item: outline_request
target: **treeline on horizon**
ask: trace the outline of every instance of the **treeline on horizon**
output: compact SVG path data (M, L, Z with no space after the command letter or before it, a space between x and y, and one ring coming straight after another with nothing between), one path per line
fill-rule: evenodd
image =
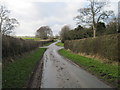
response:
M88 28L80 26L82 25L77 25L79 26L71 30L69 26L65 25L67 26L65 26L62 28L63 30L62 29L60 33L61 39L61 41L64 42L66 40L73 40L86 38L93 37L93 27L91 26ZM120 31L118 25L117 27L117 23L113 21L113 22L108 23L110 24L105 25L105 23L101 22L98 23L96 29L96 35L97 37L100 36L114 34L120 33L118 32Z

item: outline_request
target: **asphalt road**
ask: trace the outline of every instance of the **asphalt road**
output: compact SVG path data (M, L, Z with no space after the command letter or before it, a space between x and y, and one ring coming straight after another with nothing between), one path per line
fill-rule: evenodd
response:
M42 77L41 88L109 88L111 87L107 85L97 78L80 67L69 60L68 60L63 57L59 55L57 51L63 47L59 47L54 44L56 43L54 43L50 45L45 53L43 57L44 62L43 71Z

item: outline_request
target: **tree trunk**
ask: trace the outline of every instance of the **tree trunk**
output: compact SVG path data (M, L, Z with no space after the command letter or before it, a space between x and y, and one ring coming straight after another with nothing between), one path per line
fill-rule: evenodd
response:
M96 35L96 29L94 25L93 26L93 36L95 39Z
M96 35L96 30L94 28L93 32L93 36L95 39Z
M0 33L2 33L2 21L3 23L2 17L0 17Z
M1 28L2 24L2 20L0 23L0 33L2 33L1 30L2 26Z
M96 33L95 20L95 16L94 5L95 1L93 0L91 3L91 8L93 19L92 24L93 22L93 37L95 38L96 37Z

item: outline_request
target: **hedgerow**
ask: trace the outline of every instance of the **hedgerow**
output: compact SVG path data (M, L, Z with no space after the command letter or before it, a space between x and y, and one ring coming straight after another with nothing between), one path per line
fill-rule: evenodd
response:
M119 40L118 40L120 36L120 34L115 34L111 35L107 35L94 38L89 38L77 40L69 40L65 41L65 45L64 43L65 49L69 49L74 52L77 53L83 53L87 55L101 56L99 57L104 58L114 61L118 61L119 59L119 54L118 56L119 50Z
M14 56L23 54L23 53L31 51L39 47L40 46L42 46L47 43L52 42L52 40L48 41L40 41L28 40L24 40L20 38L16 38L9 36L3 35L2 38L2 57L3 59L9 57L14 57Z

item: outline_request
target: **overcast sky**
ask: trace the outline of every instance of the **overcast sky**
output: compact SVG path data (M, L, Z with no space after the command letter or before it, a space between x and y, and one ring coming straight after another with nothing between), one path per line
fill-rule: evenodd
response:
M34 36L37 29L41 27L41 26L48 25L52 30L54 35L58 34L61 29L64 25L68 25L72 28L76 27L76 23L73 19L74 17L78 15L77 9L78 11L78 9L83 7L86 6L87 2L84 1L86 0L1 0L0 2L1 4L6 6L11 12L10 17L14 17L15 18L19 21L20 25L20 26L15 29L15 33L13 33L17 36ZM110 0L111 3L104 9L114 10L116 14L118 10L117 6L118 8L117 2L120 0Z

